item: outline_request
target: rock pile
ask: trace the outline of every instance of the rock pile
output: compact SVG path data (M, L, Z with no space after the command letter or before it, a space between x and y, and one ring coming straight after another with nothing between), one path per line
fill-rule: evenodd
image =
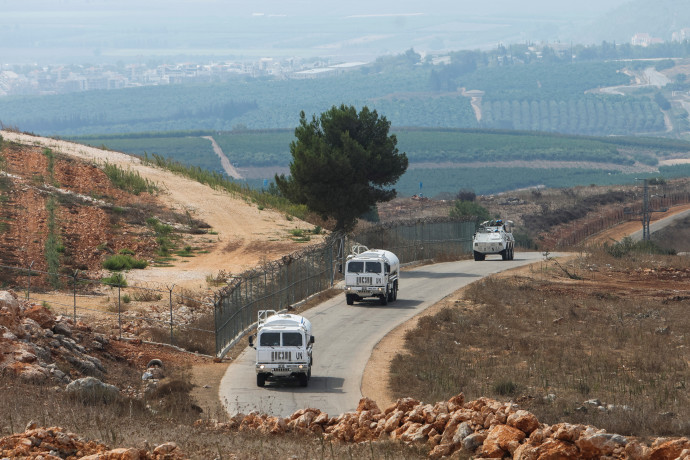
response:
M92 441L87 441L58 427L38 428L34 424L30 424L23 433L11 435L0 439L0 458L26 458L52 460L68 458L72 459L93 460L176 460L185 458L175 443L163 443L152 450L132 448L123 448L109 449L106 445Z
M87 325L79 322L75 325L71 319L63 316L55 316L45 307L18 300L17 295L7 291L0 291L0 372L15 376L24 381L42 383L40 382L69 383L75 377L90 376L96 378L102 378L106 370L99 359L89 354L87 350L103 350L109 341L104 335L93 333Z
M648 444L632 438L609 433L591 426L563 423L548 425L540 423L534 414L520 409L515 405L486 398L465 402L463 393L443 402L426 404L411 398L400 399L382 412L373 400L362 398L356 411L331 417L317 409L302 409L285 418L256 413L237 414L227 422L198 421L199 425L207 424L210 429L247 431L255 430L265 433L279 434L290 433L323 435L326 439L345 442L362 442L393 439L406 443L426 443L430 448L429 458L435 459L447 457L461 451L482 458L510 458L522 460L551 459L599 459L662 460L681 459L690 460L690 438L660 438Z

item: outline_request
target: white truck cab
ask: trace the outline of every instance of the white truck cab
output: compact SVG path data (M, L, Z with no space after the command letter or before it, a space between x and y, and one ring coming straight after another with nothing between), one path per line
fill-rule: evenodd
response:
M311 376L311 369L313 364L312 351L314 337L311 333L311 322L302 316L293 314L278 314L273 310L260 310L258 314L258 321L255 345L253 336L249 336L249 344L256 349L256 366L257 386L263 387L267 380L276 380L286 378L296 378L301 386L306 387Z
M353 305L354 301L360 301L367 297L378 297L382 306L397 299L400 266L398 257L390 251L374 249L370 250L363 246L354 246L353 253L347 257L344 274L346 301L348 305Z

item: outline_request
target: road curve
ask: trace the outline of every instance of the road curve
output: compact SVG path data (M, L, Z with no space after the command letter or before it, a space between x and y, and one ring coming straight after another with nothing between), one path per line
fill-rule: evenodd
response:
M389 331L460 288L487 275L535 262L544 260L544 254L537 252L518 252L513 261L504 261L498 256L490 256L483 262L469 260L422 266L401 272L400 290L398 300L384 307L373 301L347 306L344 295L335 297L303 313L311 322L315 338L312 377L307 388L299 387L296 382L278 383L269 383L263 388L257 387L254 367L255 349L246 348L229 367L220 384L219 397L230 414L250 412L254 410L273 415L287 416L300 409L314 407L333 415L355 410L361 397L361 381L365 367L374 347Z
M685 210L660 219L656 221L650 223L649 228L650 234L652 234L657 231L658 231L675 222L685 218L690 215L690 210ZM643 230L639 230L629 235L633 241L638 241L642 240L643 234Z

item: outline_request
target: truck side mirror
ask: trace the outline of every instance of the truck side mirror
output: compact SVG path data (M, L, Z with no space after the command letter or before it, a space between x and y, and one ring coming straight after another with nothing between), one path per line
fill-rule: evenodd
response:
M253 345L254 340L253 336L249 336L248 341L249 341L249 345L250 347L254 347L254 343Z
M312 343L312 345L315 341L315 337L313 335L311 336L310 337L310 343Z

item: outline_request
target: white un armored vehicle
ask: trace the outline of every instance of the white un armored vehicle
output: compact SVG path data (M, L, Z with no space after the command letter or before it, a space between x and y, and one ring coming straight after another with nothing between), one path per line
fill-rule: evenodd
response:
M390 251L373 249L369 250L364 246L358 245L353 248L353 254L348 256L345 266L345 289L346 301L348 305L353 305L354 301L360 301L367 297L378 297L382 306L397 299L400 266L398 257Z
M476 232L473 239L473 252L475 261L484 261L487 255L496 254L500 254L503 260L513 260L514 256L514 247L515 241L512 232L513 221L504 221L500 220L494 220L482 222Z
M284 378L296 378L301 386L306 387L311 376L311 371L313 363L312 354L312 347L315 339L311 334L311 322L302 316L291 314L278 314L273 310L260 310L258 314L258 322L256 338L256 368L257 386L263 387L268 379L273 380ZM251 335L249 341L250 346L254 347L253 338Z

